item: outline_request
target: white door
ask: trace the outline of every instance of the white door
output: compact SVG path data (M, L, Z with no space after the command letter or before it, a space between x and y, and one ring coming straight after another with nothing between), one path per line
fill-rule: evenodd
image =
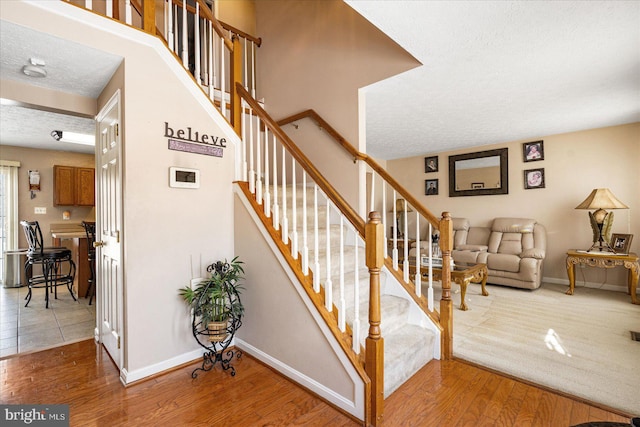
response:
M97 205L96 210L96 262L98 318L99 339L118 367L122 368L123 340L123 288L122 247L122 201L121 160L120 101L120 92L118 90L97 116L97 125L99 133L96 150Z

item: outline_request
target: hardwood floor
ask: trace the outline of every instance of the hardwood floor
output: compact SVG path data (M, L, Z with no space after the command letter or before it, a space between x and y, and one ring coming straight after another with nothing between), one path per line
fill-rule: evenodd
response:
M271 426L294 425L327 426L355 426L359 424L247 355L233 362L238 374L234 377L218 368L192 379L190 373L200 363L195 363L125 388L120 383L117 372L105 351L91 339L57 348L0 360L1 377L0 402L4 404L34 403L38 404L70 403L71 426ZM630 422L628 418L520 382L459 361L446 362L432 361L385 401L385 426L569 426L588 421L609 421Z

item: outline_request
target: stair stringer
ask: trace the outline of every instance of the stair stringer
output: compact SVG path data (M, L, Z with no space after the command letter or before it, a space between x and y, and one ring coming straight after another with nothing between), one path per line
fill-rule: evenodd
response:
M433 358L439 360L441 357L441 334L442 330L440 326L433 321L415 301L414 299L398 280L395 275L391 272L386 264L382 266L382 272L384 272L386 279L381 287L381 295L393 295L404 299L409 302L409 306L407 323L429 329L435 336L433 351Z
M256 212L253 205L237 183L233 186L236 197L234 203L236 253L247 265L246 285L242 297L245 308L243 327L239 329L235 337L236 346L337 407L359 419L364 421L369 381L362 366L358 366L345 352L292 269ZM292 304L282 308L282 300L294 301L305 306L304 313ZM277 322L279 316L287 316L288 322ZM341 382L342 390L335 386L335 382ZM299 321L289 318L295 313Z

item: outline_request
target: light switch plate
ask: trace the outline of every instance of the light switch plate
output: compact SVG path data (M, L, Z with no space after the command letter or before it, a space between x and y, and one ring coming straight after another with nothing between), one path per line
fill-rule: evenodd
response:
M46 207L35 207L34 212L34 214L46 214L47 212L47 211Z

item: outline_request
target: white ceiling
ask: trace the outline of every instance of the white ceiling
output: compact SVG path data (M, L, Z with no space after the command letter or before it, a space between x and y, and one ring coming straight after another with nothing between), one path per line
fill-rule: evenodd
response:
M121 63L122 58L73 42L62 39L8 22L0 20L0 79L13 81L96 99ZM51 137L51 130L59 130L91 134L95 133L95 123L92 118L73 116L66 112L60 112L31 108L36 106L17 104L3 100L0 106L0 145L8 145L65 151L93 153L95 149L90 146L58 142ZM23 66L28 64L31 57L44 60L47 78L29 77L22 73Z
M345 0L348 4L388 35L425 65L368 87L366 103L368 153L378 158L390 159L517 140L536 139L547 135L640 121L640 1L405 1ZM0 79L15 80L89 97L97 97L119 64L122 58L0 20ZM51 147L50 131L93 126L92 120L71 118L16 106L0 105L0 144ZM49 75L44 79L32 79L21 73L22 66L33 56L44 59ZM84 147L66 144L60 150L88 150Z
M549 135L640 121L640 1L398 1L344 0L352 7L393 39L421 62L423 66L368 87L366 94L367 145L369 154L379 158L390 159L519 140L534 140Z

